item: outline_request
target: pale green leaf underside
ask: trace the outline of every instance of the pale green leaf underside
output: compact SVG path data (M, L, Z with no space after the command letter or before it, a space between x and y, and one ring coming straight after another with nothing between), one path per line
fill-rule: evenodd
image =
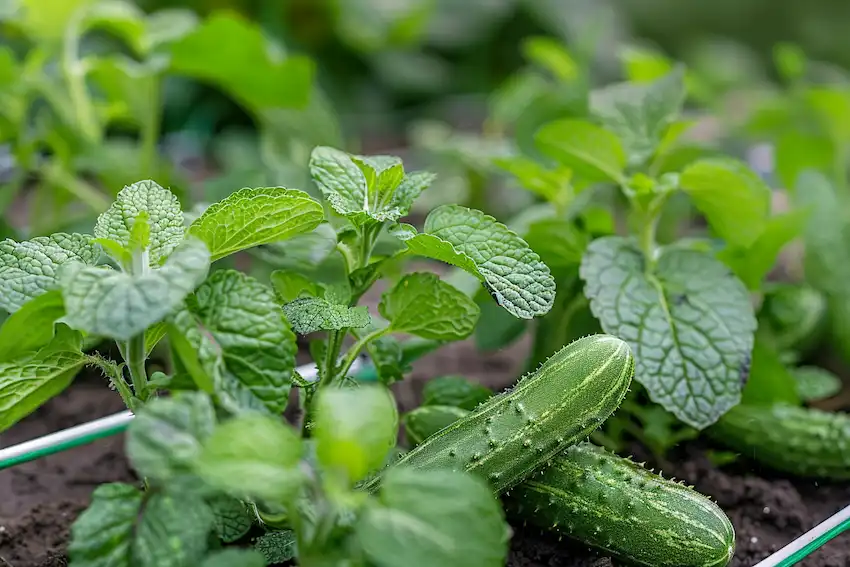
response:
M417 234L413 228L405 225L394 233L405 242L411 253L443 261L458 267L478 277L497 302L514 316L526 319L545 314L551 308L555 293L555 283L548 268L520 237L493 218L479 211L456 205L443 205L430 213L426 220L424 234Z
M96 245L91 244L91 235L57 233L46 237L37 237L27 241L19 242L9 239L0 242L0 308L13 313L21 308L26 302L50 290L58 287L58 269L60 265L72 262L79 262L86 265L94 265L100 253Z
M506 527L499 505L483 482L461 473L445 471L414 471L407 469L396 469L388 473L381 489L380 505L367 508L356 526L357 538L368 558L378 567L396 567L399 557L404 557L407 564L423 567L501 567L505 562L507 551Z
M280 564L285 563L296 556L296 538L294 533L290 530L284 530L282 531L270 531L258 538L255 544L255 548L265 559L268 565Z
M151 262L155 264L170 254L183 238L185 229L183 214L177 197L168 190L149 180L144 180L126 187L120 191L115 201L106 212L100 215L95 226L94 234L97 238L113 240L128 248L132 228L136 218L142 212L148 213L151 233L149 253Z
M205 242L210 250L213 261L244 249L284 240L312 230L324 220L324 212L322 206L303 191L274 187L244 188L232 194L225 199L209 207L188 229L188 234L195 236Z
M194 290L205 279L209 269L209 253L202 241L191 239L182 243L171 255L161 268L139 276L111 270L74 264L62 270L62 288L67 312L66 321L71 327L93 335L125 340L144 332L147 328L161 321L180 306L184 298Z
M464 339L472 333L481 311L476 303L462 292L430 273L413 273L402 278L395 287L384 295L379 306L379 311L383 317L390 321L392 330L416 335L426 339L450 341Z
M86 363L86 357L82 352L66 351L40 352L20 357L0 364L0 431L5 430L66 388L76 374Z
M155 493L144 503L143 494L132 485L114 483L99 486L93 494L91 506L81 514L71 527L70 562L76 567L182 567L198 564L206 551L213 516L205 503L197 498L160 493Z
M714 422L727 410L739 402L742 386L748 374L756 322L747 289L725 266L708 253L684 249L667 249L662 252L653 273L647 275L643 256L630 240L619 237L605 237L592 242L582 262L581 273L592 310L606 332L616 335L629 343L635 355L636 365L635 378L648 389L651 398L691 426L702 429Z
M746 247L752 245L765 230L769 219L771 190L758 176L743 163L730 159L705 159L697 162L687 167L682 173L680 183L683 191L687 193L718 235L731 244Z
M361 328L366 326L372 321L366 306L352 307L332 303L322 298L301 298L283 305L283 310L293 329L299 334L307 334L321 330L337 330L345 328Z
M180 312L172 321L184 334L194 349L204 370L212 380L216 394L224 405L234 411L256 409L279 413L286 408L294 367L296 350L295 337L282 314L271 289L257 280L234 270L221 270L215 272L187 301L188 309Z

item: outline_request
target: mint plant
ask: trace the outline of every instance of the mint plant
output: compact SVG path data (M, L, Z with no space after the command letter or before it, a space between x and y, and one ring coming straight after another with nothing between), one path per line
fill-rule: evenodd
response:
M356 156L323 146L313 151L310 170L326 200L324 205L302 191L277 187L240 189L188 222L175 195L151 180L126 186L96 222L92 235L62 233L21 242L0 242L0 305L11 314L0 330L4 341L0 369L1 429L6 429L67 386L82 366L99 368L137 417L128 432L127 453L146 486L143 492L130 485L108 485L97 490L91 507L75 525L70 553L73 564L194 565L223 561L207 543L214 529L226 542L238 539L253 523L277 527L285 517L300 564L395 564L399 556L421 565L499 565L506 554L507 532L501 512L487 486L454 472L392 472L375 498L354 489L381 466L394 448L399 423L394 403L384 385L356 387L349 370L362 352L371 357L384 384L404 374L403 350L393 335L406 333L436 345L470 336L480 309L469 296L429 272L400 274L384 293L375 318L357 301L394 265L412 255L444 261L470 272L508 314L528 319L544 314L552 306L555 286L548 269L521 238L484 213L456 205L443 205L430 213L421 232L399 221L434 177L424 172L405 172L400 159L389 156ZM274 271L268 283L213 263L241 251L299 238L328 228L337 243L320 262L339 268L310 274L296 269ZM310 344L319 378L309 382L295 372L296 334L324 333ZM149 374L146 361L155 345L166 337L170 348L169 373ZM292 388L298 387L302 416L299 430L280 422ZM114 339L122 359L115 361L84 348L91 338ZM378 240L395 239L387 254L379 253ZM238 555L247 565L260 560L254 553Z

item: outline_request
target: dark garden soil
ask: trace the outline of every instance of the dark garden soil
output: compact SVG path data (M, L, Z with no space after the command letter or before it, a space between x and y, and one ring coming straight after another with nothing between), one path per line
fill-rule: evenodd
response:
M87 504L93 489L102 482L134 480L123 456L121 435L0 472L0 567L56 567L68 564L64 552L70 523ZM719 469L710 463L700 445L688 444L669 457L672 463L662 465L665 472L695 485L698 490L715 498L730 517L737 532L737 550L732 566L750 567L850 502L850 483L828 484L779 477L746 462ZM507 387L521 371L517 365L525 349L522 344L502 352L482 357L467 343L450 346L417 362L412 379L396 386L401 405L408 409L416 398L426 377L455 373L463 374L498 388ZM0 437L0 446L6 446L122 410L121 400L97 378L87 377ZM508 563L509 567L600 567L618 564L582 546L517 526ZM850 533L831 542L801 564L807 567L850 567ZM638 446L634 452L639 461L648 458Z

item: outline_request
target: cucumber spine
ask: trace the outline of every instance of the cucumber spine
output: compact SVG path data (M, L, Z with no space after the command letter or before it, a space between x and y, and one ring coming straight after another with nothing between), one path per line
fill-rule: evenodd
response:
M394 466L410 466L418 468L464 470L480 476L489 482L496 493L501 493L520 482L565 448L585 438L616 410L628 390L634 370L634 360L628 344L613 336L600 334L585 337L567 345L541 365L538 370L520 380L515 387L484 402L468 415L443 429L403 456ZM363 486L368 490L375 490L381 481L379 474Z
M759 406L738 405L729 410L708 431L709 435L718 442L758 462L777 470L799 476L843 480L850 479L850 415L838 412L827 412L815 409L787 405Z

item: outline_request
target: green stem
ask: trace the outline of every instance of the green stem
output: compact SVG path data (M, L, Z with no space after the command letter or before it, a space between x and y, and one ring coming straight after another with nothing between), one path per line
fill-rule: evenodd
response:
M362 349L370 342L390 332L390 327L385 327L371 332L360 339L349 349L343 362L337 374L337 377L344 378L356 359Z
M127 364L130 374L135 394L141 401L146 401L148 396L148 384L146 368L145 335L142 333L128 340L126 349L127 355Z
M62 59L62 70L67 83L72 106L75 110L77 124L82 132L89 141L96 142L100 139L100 129L96 117L93 104L88 92L86 82L85 67L79 57L79 43L83 31L82 26L85 14L83 10L77 10L72 16L69 22L64 35Z

